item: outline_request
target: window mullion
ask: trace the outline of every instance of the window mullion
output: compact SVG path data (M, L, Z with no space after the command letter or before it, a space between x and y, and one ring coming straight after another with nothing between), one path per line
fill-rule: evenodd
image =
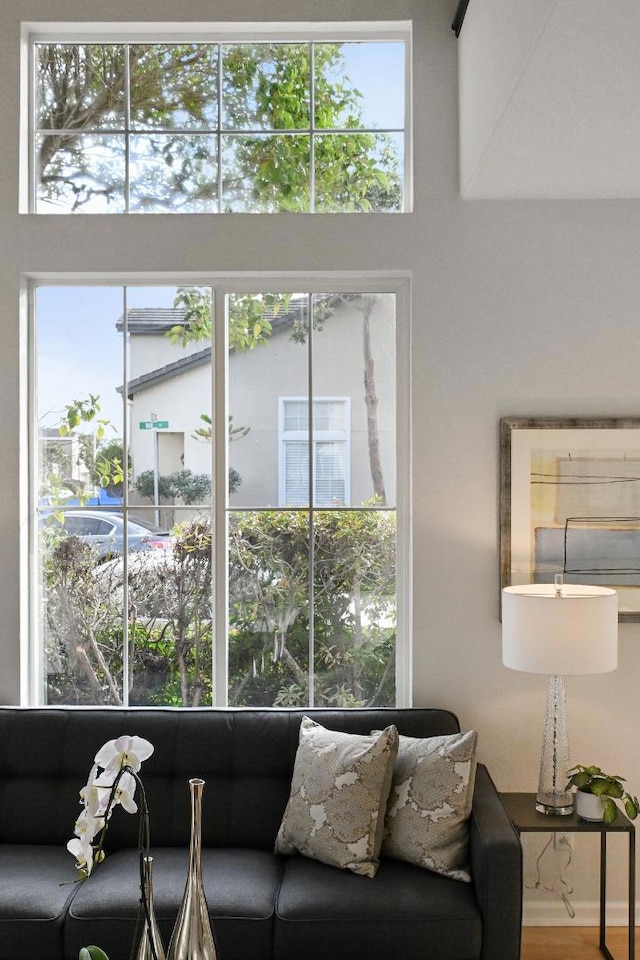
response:
M223 175L222 152L222 112L223 90L223 45L218 43L217 103L217 117L216 138L217 160L217 210L220 214L223 209L222 203L224 182Z
M311 213L315 213L315 46L313 42L309 42L310 84L310 115L309 119L310 129L309 140L310 160L309 183L310 194L309 207Z
M307 353L308 369L308 429L309 485L308 489L309 515L309 639L308 691L309 705L312 708L315 704L315 619L314 615L315 601L314 593L315 575L315 548L314 511L315 499L314 495L315 481L314 445L313 421L314 417L313 402L314 395L313 380L313 303L314 295L309 293L307 297L308 329L308 349Z
M124 186L125 192L125 212L130 213L130 155L131 133L131 95L130 72L130 46L127 42L124 46L125 95L125 182Z
M127 387L123 392L122 454L124 478L123 487L124 547L122 559L123 563L123 641L122 682L122 706L129 707L130 668L129 599L129 587L128 566L129 562L128 543L128 523L129 515L128 492L128 456L129 434L129 420L127 408L128 398L129 367L127 346L128 334L128 291L125 285L123 292L123 382Z
M212 292L212 305L213 327L212 334L211 393L213 404L213 433L211 447L212 462L211 469L213 478L212 523L213 542L212 547L212 619L213 631L212 646L214 679L213 684L213 705L217 707L228 706L228 616L229 594L227 573L229 564L228 529L228 426L227 397L228 367L228 334L227 330L228 296L213 287Z

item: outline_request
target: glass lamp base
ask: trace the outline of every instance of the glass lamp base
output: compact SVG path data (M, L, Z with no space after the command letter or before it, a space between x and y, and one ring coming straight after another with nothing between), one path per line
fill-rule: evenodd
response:
M573 804L570 800L566 803L562 803L556 804L552 802L546 802L537 797L536 802L536 811L543 814L549 815L562 816L571 815L574 809Z
M571 791L566 790L569 765L569 750L567 730L566 697L564 678L560 676L550 676L549 681L538 786L536 798L536 810L544 814L561 816L571 814L573 810L573 797Z

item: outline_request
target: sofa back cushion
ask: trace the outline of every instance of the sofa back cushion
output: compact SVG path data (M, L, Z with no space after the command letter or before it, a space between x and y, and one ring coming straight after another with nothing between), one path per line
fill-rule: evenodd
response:
M293 710L189 708L34 708L0 707L0 843L39 843L66 844L80 809L78 792L86 782L96 752L107 741L124 734L139 735L151 741L155 749L141 770L150 810L152 846L181 846L189 843L189 777L202 777L204 781L202 843L206 846L272 849L289 795L301 719L306 714L330 729L363 734L395 724L401 734L413 737L440 736L459 732L456 715L444 710L419 709ZM106 845L108 850L137 845L137 818L117 809L110 822Z

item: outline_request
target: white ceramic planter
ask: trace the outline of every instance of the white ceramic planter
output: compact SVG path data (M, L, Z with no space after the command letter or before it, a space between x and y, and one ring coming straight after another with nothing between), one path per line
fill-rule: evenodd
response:
M578 790L575 795L576 811L577 815L584 820L593 821L602 821L604 810L601 798L591 793L583 792Z

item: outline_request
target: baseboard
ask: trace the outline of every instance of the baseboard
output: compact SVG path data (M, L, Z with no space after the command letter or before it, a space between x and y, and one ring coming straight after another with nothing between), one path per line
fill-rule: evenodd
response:
M574 901L569 898L569 902L575 916L570 916L564 903L559 899L553 902L533 901L524 904L523 921L523 926L598 926L600 918L599 911L599 901ZM626 901L607 903L606 920L608 926L628 926L628 911Z

